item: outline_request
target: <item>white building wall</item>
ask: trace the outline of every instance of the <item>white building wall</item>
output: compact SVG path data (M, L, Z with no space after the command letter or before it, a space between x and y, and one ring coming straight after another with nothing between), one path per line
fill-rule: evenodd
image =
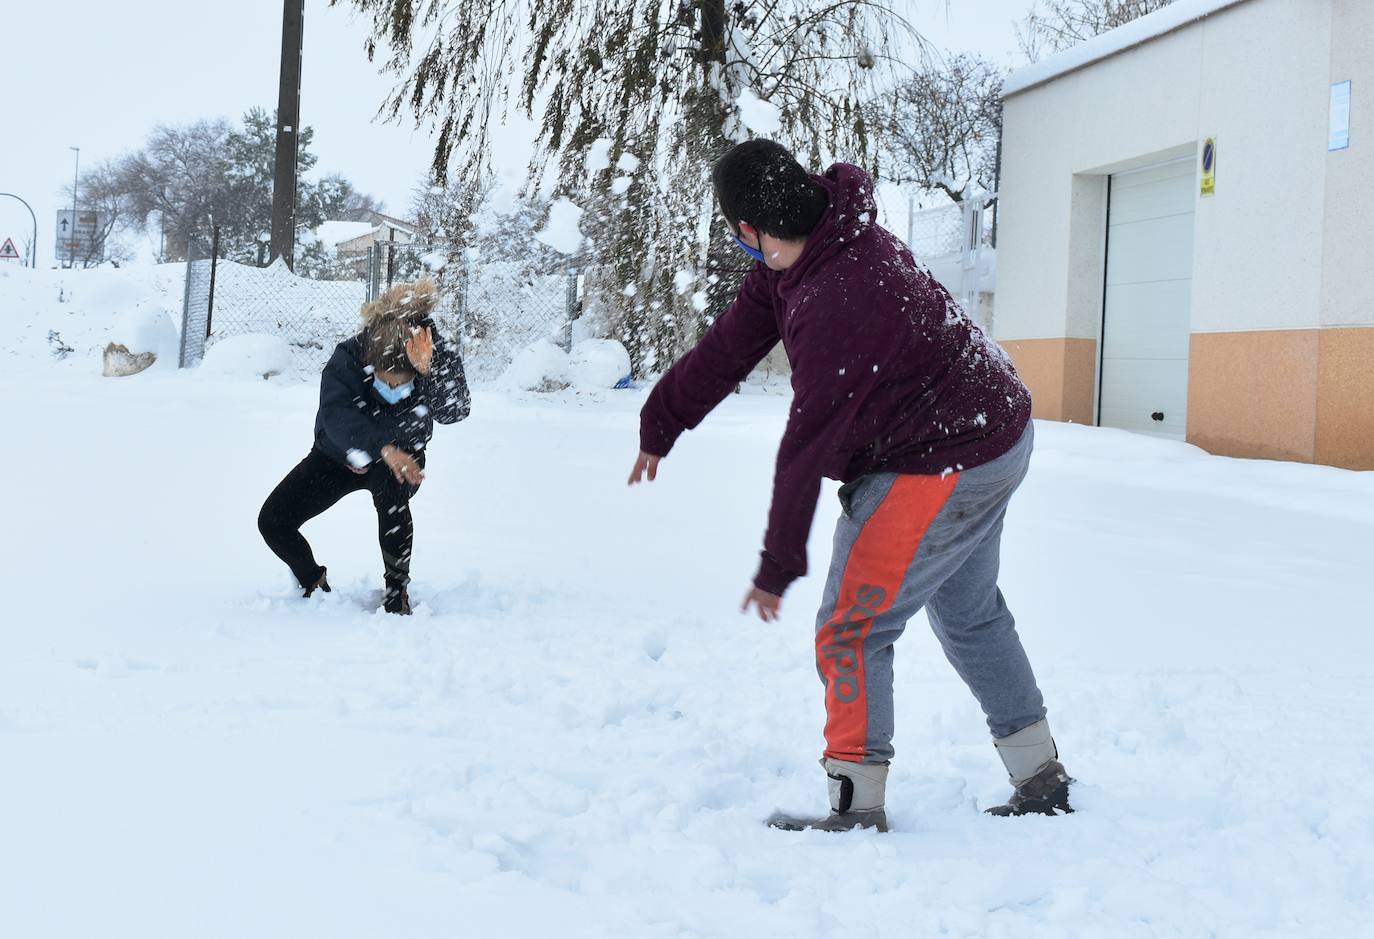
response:
M1101 251L1106 175L1156 159L1195 151L1202 137L1218 139L1217 197L1199 200L1194 265L1193 331L1249 330L1315 326L1319 320L1325 204L1327 95L1332 66L1332 3L1349 7L1349 17L1369 19L1373 0L1247 0L1198 22L1012 96L1005 102L997 334L998 339L1069 337L1097 339L1101 313Z
M1326 154L1326 181L1323 249L1323 326L1345 326L1374 324L1374 278L1370 272L1374 255L1374 156L1374 0L1335 0L1333 5L1330 82L1352 80L1351 148Z
M1200 117L1197 135L1218 138L1217 196L1198 200L1192 325L1195 332L1307 328L1319 325L1331 26L1330 0L1251 0L1202 23L1196 31L1205 38L1199 67Z

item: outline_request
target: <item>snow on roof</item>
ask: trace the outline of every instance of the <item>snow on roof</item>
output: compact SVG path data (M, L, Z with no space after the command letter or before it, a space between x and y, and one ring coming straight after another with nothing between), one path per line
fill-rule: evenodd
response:
M1061 53L1012 72L1004 84L1003 97L1008 97L1066 74L1183 27L1245 1L1241 0L1177 0L1172 4L1145 16L1085 41Z
M340 244L371 233L377 229L378 225L372 222L356 222L331 220L323 222L316 230L315 234L320 243L327 249L332 248Z

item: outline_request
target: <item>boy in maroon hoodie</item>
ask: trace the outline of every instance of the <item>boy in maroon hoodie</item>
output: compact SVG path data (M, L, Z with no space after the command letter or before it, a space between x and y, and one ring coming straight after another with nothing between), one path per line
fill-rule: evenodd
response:
M1040 692L997 583L1003 517L1010 498L1025 474L1032 446L1031 397L1002 350L986 337L900 240L877 224L871 179L859 167L837 163L821 176L811 175L778 143L755 140L736 146L716 163L712 177L719 206L739 246L757 260L732 305L658 382L642 410L640 451L629 482L655 478L659 462L685 430L696 427L780 340L792 365L793 402L777 458L772 504L759 567L744 604L767 622L777 618L784 590L807 570L806 547L823 476L843 481L832 561L816 629L817 664L827 697L824 766L829 782L830 814L813 818L773 816L774 827L843 830L859 826L886 830L885 783L892 754L892 647L911 617L924 607L946 656L978 699L1015 791L1007 804L988 810L999 815L1067 813L1069 779L1058 759Z

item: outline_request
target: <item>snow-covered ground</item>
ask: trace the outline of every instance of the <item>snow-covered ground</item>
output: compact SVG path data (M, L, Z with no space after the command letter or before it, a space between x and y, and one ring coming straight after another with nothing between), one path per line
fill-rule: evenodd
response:
M1367 934L1374 897L1374 756L1365 740L1374 707L1374 474L1210 457L1193 448L1104 430L1041 423L1033 469L1008 518L1002 580L1045 691L1080 812L1064 818L993 819L978 812L1007 793L982 717L919 620L898 647L897 754L888 796L894 834L776 833L760 823L773 808L821 808L821 696L810 654L818 575L787 596L782 623L766 626L735 613L754 565L787 398L773 393L736 396L678 446L653 486L626 489L642 392L477 395L471 420L438 432L416 509L415 617L377 615L380 574L370 500L355 495L306 528L337 589L323 599L301 601L254 529L260 501L309 446L316 390L308 384L161 371L102 380L92 338L61 362L46 355L45 322L0 279L0 391L6 401L4 612L0 619L0 937L866 936L1343 937ZM814 568L824 569L836 504L827 486L811 546ZM72 317L71 335L99 337L99 326Z

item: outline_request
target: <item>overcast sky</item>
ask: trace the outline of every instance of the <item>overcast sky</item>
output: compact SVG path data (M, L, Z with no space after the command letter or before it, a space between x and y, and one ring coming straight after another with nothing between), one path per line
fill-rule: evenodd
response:
M6 4L0 28L0 192L13 192L30 201L39 219L39 264L52 263L55 219L62 187L70 184L75 154L68 148L79 145L81 165L88 167L138 146L157 123L189 122L206 117L236 118L252 106L276 107L282 0L15 0ZM433 149L428 128L379 124L372 117L391 84L364 57L365 25L347 8L330 9L326 0L306 0L301 122L316 129L313 148L320 158L317 171L344 173L362 190L380 197L396 214L406 214L412 190L427 170ZM1014 63L1014 22L1031 0L908 0L918 26L939 49L979 51L1003 64ZM11 236L21 248L31 228L28 213L13 199L0 198L0 241Z

